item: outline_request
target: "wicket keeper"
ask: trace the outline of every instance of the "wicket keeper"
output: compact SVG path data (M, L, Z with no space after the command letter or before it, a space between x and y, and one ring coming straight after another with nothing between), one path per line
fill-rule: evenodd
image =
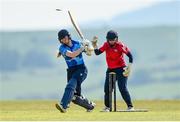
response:
M107 32L106 39L107 40L99 49L97 45L98 38L96 37L93 38L92 45L93 45L95 54L98 55L102 54L104 51L106 54L106 58L107 68L105 81L104 88L104 93L105 93L104 97L104 101L105 107L103 110L103 111L108 112L110 111L109 100L109 72L115 72L116 74L117 81L119 90L122 96L122 97L127 105L127 110L134 110L133 106L129 92L127 88L127 80L131 70L131 66L133 62L133 57L128 47L125 45L119 40L118 39L118 33L112 30L111 30ZM124 54L129 57L129 63L127 67L124 58Z

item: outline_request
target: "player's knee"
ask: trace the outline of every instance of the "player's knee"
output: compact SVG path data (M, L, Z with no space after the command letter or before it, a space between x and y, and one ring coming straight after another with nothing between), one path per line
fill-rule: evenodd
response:
M128 92L127 88L123 87L121 89L120 87L120 92L123 93L124 93Z
M76 86L75 84L67 84L66 89L68 89L75 90Z

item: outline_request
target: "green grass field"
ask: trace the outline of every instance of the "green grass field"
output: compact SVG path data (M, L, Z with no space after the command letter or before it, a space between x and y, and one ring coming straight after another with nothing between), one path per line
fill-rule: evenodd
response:
M179 100L163 101L133 101L135 108L147 109L150 111L146 112L111 112L106 113L104 112L100 112L100 111L103 107L103 102L101 101L96 101L97 106L96 107L94 111L90 112L86 112L86 110L72 103L67 113L61 113L56 109L54 105L57 101L49 101L33 100L31 101L0 101L0 120L43 120L41 121L50 120L77 120L106 121L122 121L129 120L127 121L135 120L133 121L142 120L150 121L157 120L180 120L180 102ZM126 109L125 103L121 101L118 101L118 109Z

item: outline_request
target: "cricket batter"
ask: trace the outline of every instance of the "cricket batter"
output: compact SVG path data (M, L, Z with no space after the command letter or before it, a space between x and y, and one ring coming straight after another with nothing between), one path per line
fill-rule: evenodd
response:
M77 41L72 40L70 35L68 31L65 29L63 29L59 31L58 35L58 39L61 44L59 47L59 51L57 55L57 57L61 56L61 54L64 58L68 67L67 70L67 84L62 98L59 104L55 104L56 107L60 112L65 113L67 110L71 101L74 103L83 107L88 111L90 111L94 109L95 103L91 102L86 98L82 96L81 91L81 86L82 82L86 79L87 75L88 72L83 59L82 52L85 52L87 55L91 52L87 52L88 50L82 43L82 45Z
M99 55L104 52L106 53L106 62L108 67L106 73L105 83L104 88L105 95L104 100L105 107L103 110L103 111L108 112L110 111L109 104L109 91L108 86L109 88L109 72L115 72L117 77L118 85L119 90L123 98L127 105L127 110L134 110L130 95L127 88L127 80L131 70L131 66L133 62L133 57L130 51L127 46L125 46L122 42L118 40L118 35L116 31L110 30L109 32L108 30L106 37L107 40L98 50L97 43L98 38L96 37L93 38L92 44L94 48L94 51L96 55ZM123 54L126 54L129 58L129 62L128 66L126 66Z

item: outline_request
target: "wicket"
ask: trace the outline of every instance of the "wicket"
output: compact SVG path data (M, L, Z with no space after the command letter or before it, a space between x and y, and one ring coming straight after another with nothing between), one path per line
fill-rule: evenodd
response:
M116 82L117 78L116 77L116 73L114 72L110 72L109 75L109 103L110 111L112 111L112 94L114 90L114 111L116 111Z
M109 102L110 112L112 112L112 94L114 91L114 112L148 112L148 110L146 109L141 109L127 110L117 110L116 107L116 85L117 77L115 72L109 72Z

